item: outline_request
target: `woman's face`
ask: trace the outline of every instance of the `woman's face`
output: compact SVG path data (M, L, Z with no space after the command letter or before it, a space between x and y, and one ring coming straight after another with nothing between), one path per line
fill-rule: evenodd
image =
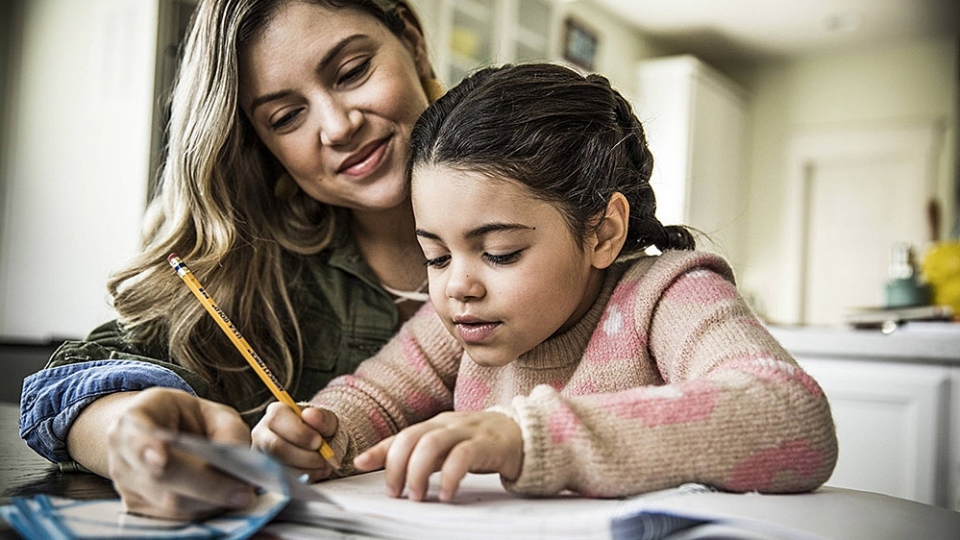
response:
M408 198L405 166L409 136L415 122L429 104L420 80L428 77L430 71L422 36L409 24L403 40L391 32L380 21L357 9L332 9L303 2L289 2L274 16L260 35L240 52L240 105L264 143L308 195L319 201L360 211L374 211L394 208Z

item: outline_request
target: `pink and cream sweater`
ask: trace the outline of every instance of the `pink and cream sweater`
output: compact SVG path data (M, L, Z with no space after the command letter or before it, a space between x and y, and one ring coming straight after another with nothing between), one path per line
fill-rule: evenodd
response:
M349 465L359 452L406 427L444 411L499 411L512 417L523 430L524 458L520 477L504 486L517 493L548 496L568 489L586 496L617 497L697 482L732 491L797 492L815 489L829 478L837 460L837 440L828 402L819 386L773 338L737 293L729 265L708 252L676 252L619 263L610 269L594 306L573 329L552 337L505 367L491 368L475 364L442 325L429 303L375 356L361 365L355 374L337 378L310 402L338 413L340 427L331 444L346 465L342 474L357 472Z

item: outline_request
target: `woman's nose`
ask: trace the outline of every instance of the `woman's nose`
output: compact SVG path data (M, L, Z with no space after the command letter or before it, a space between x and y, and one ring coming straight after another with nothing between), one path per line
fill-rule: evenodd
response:
M351 142L363 123L363 113L358 109L335 100L328 100L320 106L319 123L319 133L320 143L325 146L338 146Z

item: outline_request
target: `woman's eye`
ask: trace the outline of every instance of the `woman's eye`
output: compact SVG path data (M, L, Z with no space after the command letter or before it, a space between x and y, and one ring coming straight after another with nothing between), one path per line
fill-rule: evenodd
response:
M484 254L484 258L489 262L495 265L507 265L516 262L519 258L523 250L519 250L507 254L499 255L487 253Z
M291 125L302 109L297 109L284 113L270 123L271 129L275 130L281 130Z
M360 78L369 70L371 63L371 58L367 58L356 66L350 69L340 77L339 82L342 84L347 84Z
M429 258L425 261L425 265L429 268L443 268L448 263L450 259L450 255L446 255L434 258Z

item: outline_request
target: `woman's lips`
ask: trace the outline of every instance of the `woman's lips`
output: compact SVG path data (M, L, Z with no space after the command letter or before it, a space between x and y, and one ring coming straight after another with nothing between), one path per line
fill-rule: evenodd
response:
M500 325L500 323L494 322L457 322L456 327L459 334L464 343L471 344L479 344L486 340Z
M338 172L345 175L356 177L362 177L368 175L379 167L384 160L388 149L388 141L391 139L385 138L369 144L356 153L345 160L341 166Z

